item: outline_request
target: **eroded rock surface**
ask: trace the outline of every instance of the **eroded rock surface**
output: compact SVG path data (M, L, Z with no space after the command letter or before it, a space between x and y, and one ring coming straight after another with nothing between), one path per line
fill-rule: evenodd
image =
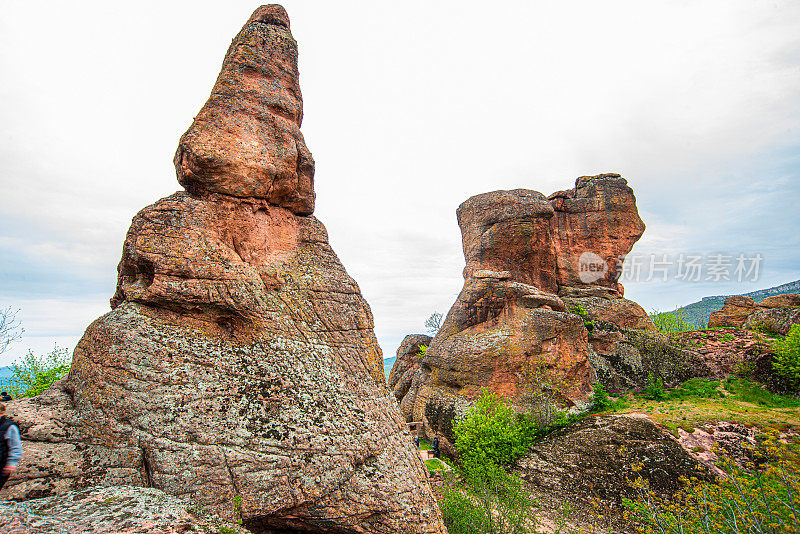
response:
M96 485L150 486L192 501L256 531L283 530L303 531L445 533L439 511L398 407L384 384L381 352L374 335L371 311L328 243L325 227L313 215L312 163L299 131L302 105L297 84L296 45L289 32L288 17L279 5L259 7L231 45L211 97L181 141L176 159L179 181L188 189L158 201L135 216L125 241L111 312L92 323L77 346L70 375L39 397L12 402L8 412L20 422L27 455L2 494L7 498L33 498Z
M722 308L711 313L708 327L730 327L743 328L768 333L786 335L793 324L800 324L800 294L782 294L768 297L757 304L751 297L741 296L730 297L725 300Z
M608 173L596 176L586 176L578 178L573 189L554 193L548 197L556 215L551 220L558 261L558 286L574 287L595 285L613 288L623 295L623 289L618 280L621 275L624 258L644 232L645 226L638 214L633 191L619 174ZM586 272L585 267L593 257L605 263L606 270L598 272ZM582 256L587 253L593 256Z
M452 451L452 425L485 387L518 404L529 403L531 369L542 367L560 382L560 400L565 407L587 403L594 378L589 332L593 318L621 328L655 330L652 321L639 305L622 297L623 287L618 283L623 259L645 228L636 210L634 194L620 175L608 174L577 179L575 188L546 197L539 192L523 189L478 194L460 205L457 212L466 263L464 287L420 363L412 374L398 361L389 377L390 384L402 384L395 389L407 420L423 421L426 434L441 433L442 449ZM583 271L584 252L589 252L593 271Z
M523 480L545 490L583 501L592 496L605 500L621 502L622 497L635 498L638 493L632 483L640 475L652 490L662 495L670 495L681 487L680 477L711 479L708 468L691 456L668 432L644 417L607 415L584 418L550 434L532 446L529 452L521 457L514 468Z
M29 500L23 503L11 502L0 503L0 532L11 534L184 534L191 532L225 532L229 534L245 534L249 531L235 524L226 522L185 501L156 489L130 486L96 486L81 490L71 491L49 497Z
M257 9L231 44L210 97L180 141L174 160L179 182L192 194L211 192L241 197L256 197L286 208L296 214L305 215L313 213L315 196L313 186L314 162L300 131L303 114L302 98L299 85L297 44L291 34L288 15L280 5L266 5Z

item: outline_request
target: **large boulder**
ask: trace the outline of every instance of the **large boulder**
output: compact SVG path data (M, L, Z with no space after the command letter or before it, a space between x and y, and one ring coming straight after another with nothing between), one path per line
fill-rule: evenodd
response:
M410 334L404 338L397 350L395 362L387 379L388 387L400 404L400 408L406 421L413 422L413 409L418 389L411 391L412 385L418 382L422 375L421 362L424 355L423 346L427 349L433 337L422 334Z
M193 194L218 193L239 197L253 197L267 200L271 204L284 207L296 214L307 215L313 212L315 196L313 186L314 162L300 131L303 114L302 98L299 83L297 44L291 34L288 16L281 5L266 5L257 9L231 44L210 97L180 140L174 159L179 183Z
M800 307L777 307L773 308L762 309L749 315L741 327L759 332L783 335L787 335L792 326L800 323Z
M671 434L644 417L606 415L586 418L571 424L548 435L533 445L528 452L518 459L514 469L525 481L548 492L584 502L592 496L608 501L620 503L623 498L636 498L639 494L634 482L640 475L653 491L668 497L681 487L680 477L712 479L708 468L688 453Z
M726 299L722 308L711 313L708 325L710 327L731 327L742 328L776 334L786 335L793 324L800 324L800 294L782 294L768 297L757 304L751 297L743 296L733 296Z
M572 287L596 285L612 288L623 294L623 287L618 281L622 273L622 265L625 257L644 232L645 226L638 214L633 191L619 174L608 173L595 176L585 176L578 178L573 189L554 193L548 197L554 209L554 216L550 219L558 261L558 285Z
M40 397L11 403L9 413L20 421L27 456L1 495L22 500L95 485L147 486L187 498L229 520L239 520L252 530L445 533L439 511L400 411L387 390L370 309L328 243L326 229L311 213L313 192L309 187L299 136L300 96L296 86L296 45L288 30L288 19L280 6L259 7L231 44L213 95L178 147L178 177L187 189L160 200L135 216L125 241L111 312L92 322L74 352L71 374Z
M754 313L757 309L755 302L751 297L741 296L734 296L726 298L721 309L711 312L708 324L709 328L718 327L741 327L750 315Z
M563 406L580 406L588 403L596 373L592 368L589 329L594 319L631 329L656 330L647 313L637 304L621 297L623 288L618 282L623 259L645 228L636 210L633 191L618 174L578 178L574 189L546 197L537 191L522 189L485 193L469 198L456 210L465 254L464 287L415 371L404 372L402 381L393 372L390 378L407 419L422 422L426 434L439 433L444 452L452 451L453 423L485 389L502 395L520 409L533 405L531 375L542 370L560 386L553 396ZM587 266L582 252L591 252ZM597 268L587 275L583 267Z
M534 286L544 291L557 293L557 258L550 222L555 212L543 194L525 188L508 191L496 191L473 196L459 206L456 213L461 232L466 265L463 273L466 280L477 271L508 272L510 280Z

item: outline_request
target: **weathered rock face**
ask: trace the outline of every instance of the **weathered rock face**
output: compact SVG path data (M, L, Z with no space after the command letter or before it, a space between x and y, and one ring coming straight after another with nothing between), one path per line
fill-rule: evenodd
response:
M558 285L572 287L595 285L613 288L623 295L623 289L618 280L622 273L622 264L625 256L644 232L645 226L638 214L632 189L627 185L627 181L618 174L605 174L596 176L586 176L578 178L574 189L555 193L548 197L555 211L551 223L558 260ZM605 264L606 269L599 271L586 271L587 267L595 263Z
M680 488L680 477L712 478L707 468L694 458L667 432L644 417L618 416L599 416L586 418L554 432L533 445L530 451L520 458L515 469L524 480L536 486L565 496L584 500L589 496L620 502L623 497L636 498L637 492L631 483L639 475L648 481L651 490L668 496ZM636 472L632 469L641 464L641 471Z
M49 497L30 500L24 503L8 502L0 503L0 525L4 534L118 534L184 534L190 532L226 532L230 534L246 534L250 531L232 523L224 523L217 517L204 512L199 508L157 489L128 486L101 487L97 486L81 490L71 491Z
M741 296L733 296L726 299L722 308L710 314L708 327L721 327L726 326L737 327L741 327L749 315L753 313L757 310L755 302L751 297Z
M468 279L477 271L508 272L510 280L534 286L544 291L557 292L556 252L550 225L554 212L553 208L542 193L524 189L508 191L496 191L473 196L459 206L456 213L461 233L466 264L463 276Z
M388 386L400 404L401 412L406 420L410 422L413 415L413 409L418 389L416 389L409 394L412 384L419 381L422 374L421 363L423 356L422 347L428 347L433 338L423 334L411 334L404 338L396 354L396 359L389 376Z
M296 88L296 46L288 31L288 20L279 5L259 8L231 45L212 97L180 143L177 174L188 190L163 199L137 213L126 238L111 312L91 324L75 350L71 374L40 397L12 402L8 412L19 421L28 452L3 494L15 498L30 498L93 485L149 486L192 500L255 531L284 530L302 531L444 533L441 517L400 412L385 387L380 349L374 335L371 311L329 245L324 225L309 214L313 192L307 182L284 173L284 167L301 161L300 149L291 157L285 152L299 133L300 95Z
M586 318L606 321L621 328L656 330L643 308L621 296L622 287L617 283L623 259L645 228L637 214L633 192L618 174L578 178L574 190L552 194L549 200L539 192L523 189L485 193L466 200L457 210L466 263L464 287L422 360L420 368L411 373L396 365L389 377L390 384L403 384L395 389L407 420L423 421L426 434L439 433L445 453L451 450L453 420L466 410L484 387L504 395L513 403L522 405L529 385L527 377L532 367L542 365L563 383L561 403L568 406L587 402L593 378ZM600 271L587 278L581 271L580 254L588 251L600 259Z
M762 332L783 335L787 335L793 325L800 324L800 307L782 307L778 308L771 308L759 310L748 316L743 325L743 328Z
M752 298L744 296L734 296L726 299L721 309L711 313L709 320L709 327L733 327L760 330L765 332L786 335L793 324L800 324L800 294L783 294L765 298L762 302L756 304Z
M313 212L315 195L313 188L314 162L300 131L303 113L297 63L297 45L290 32L288 15L280 5L268 5L258 8L233 41L227 53L212 94L180 141L174 160L180 184L193 194L218 193L239 197L255 197L286 208L296 214L307 215Z
M593 328L589 335L590 346L589 359L597 380L609 391L625 391L645 387L651 374L655 377L661 378L665 386L673 387L692 377L709 377L713 375L713 368L697 353L673 341L667 336L646 330L622 329L610 322L594 321Z

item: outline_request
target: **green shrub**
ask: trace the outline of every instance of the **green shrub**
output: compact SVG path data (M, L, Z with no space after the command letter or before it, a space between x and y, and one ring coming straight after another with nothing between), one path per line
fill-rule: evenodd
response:
M656 377L653 373L649 373L646 386L641 392L641 396L647 399L661 401L667 399L663 384L663 381L661 377Z
M773 361L773 368L775 373L787 380L790 386L796 391L800 390L800 325L794 324L791 328L786 337L775 342L775 353Z
M605 388L602 384L598 383L593 386L594 395L593 400L593 411L601 412L610 408L613 404Z
M687 321L685 313L681 310L677 310L673 312L654 312L650 315L653 322L659 331L663 333L674 333L695 330L695 326Z
M492 463L481 465L468 465L461 471L462 485L457 485L451 480L440 502L440 508L449 534L524 534L533 531L535 517L533 511L538 505L524 489L520 480L517 476L508 473L501 467Z
M517 457L526 452L535 435L535 425L529 417L517 416L511 407L505 403L499 395L484 390L474 406L470 408L464 416L459 419L454 429L456 440L455 445L463 464L478 465L492 464L501 465L512 463Z
M419 358L417 359L421 360L425 357L428 347L428 345L419 345L418 348L417 354Z
M54 346L53 350L42 357L38 357L31 351L19 362L11 363L12 376L2 382L2 388L15 398L36 396L48 388L56 381L64 377L69 371L71 362L68 350Z

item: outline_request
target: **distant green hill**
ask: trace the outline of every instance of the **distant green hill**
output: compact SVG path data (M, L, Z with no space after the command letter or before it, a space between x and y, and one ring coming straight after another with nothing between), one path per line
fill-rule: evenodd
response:
M710 313L719 309L722 307L725 299L734 295L721 295L705 297L700 301L674 310L683 312L686 321L699 327L703 327L707 325L709 319ZM770 288L743 294L741 295L752 297L756 302L760 302L769 296L788 293L796 293L800 292L800 280L791 282Z
M385 376L388 380L389 375L397 357L396 356L392 356L392 357L384 359L384 364Z

